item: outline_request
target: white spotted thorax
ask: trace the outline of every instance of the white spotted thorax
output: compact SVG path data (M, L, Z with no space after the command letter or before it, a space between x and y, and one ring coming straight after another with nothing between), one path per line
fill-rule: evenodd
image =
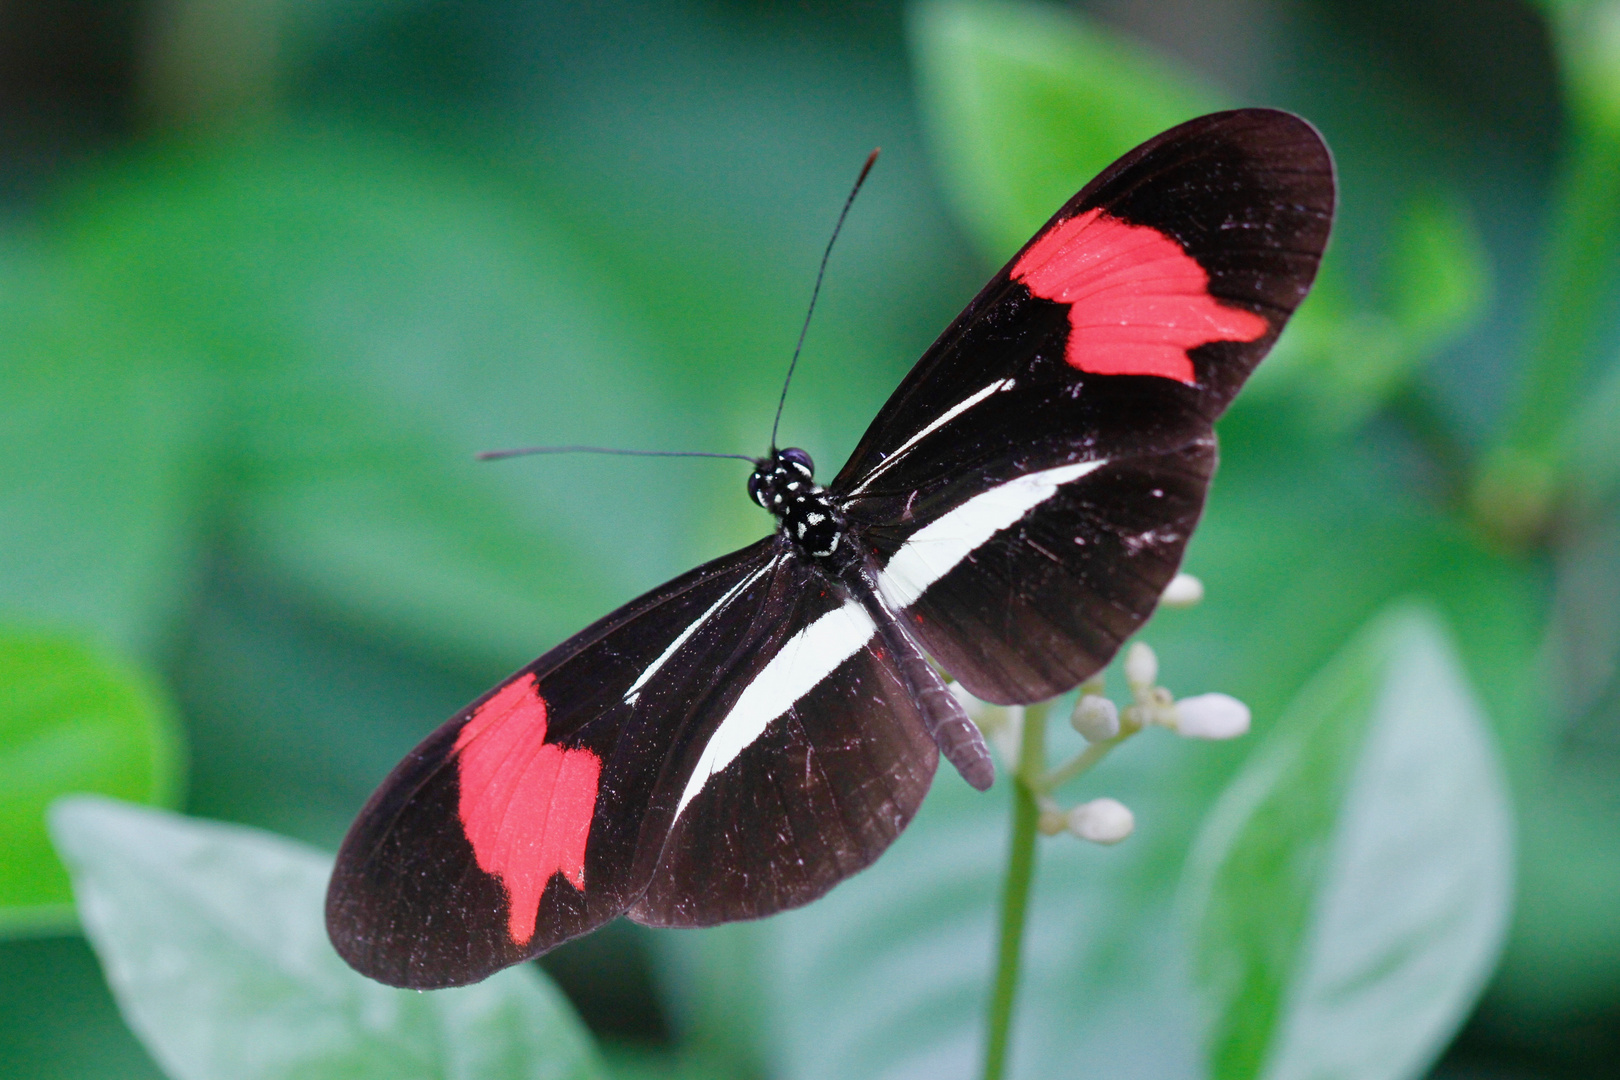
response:
M796 447L773 451L770 457L759 460L749 480L749 494L756 502L776 517L785 536L808 555L818 559L832 558L840 554L840 545L846 547L844 523L833 502L824 489L814 483L812 458L803 450Z

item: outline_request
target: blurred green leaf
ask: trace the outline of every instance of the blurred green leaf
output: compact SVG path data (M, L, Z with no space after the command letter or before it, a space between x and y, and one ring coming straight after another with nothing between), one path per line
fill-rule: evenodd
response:
M1483 313L1492 292L1492 272L1489 254L1465 203L1455 191L1432 184L1408 200L1395 221L1385 275L1385 289L1389 313L1406 337L1408 348L1419 357L1469 329Z
M220 519L229 539L346 621L476 665L517 663L586 622L623 594L615 579L649 586L681 562L671 531L647 526L683 513L675 488L610 483L611 465L598 461L479 465L471 457L479 448L547 441L669 446L656 380L643 367L654 350L614 306L615 292L531 205L515 182L382 137L271 128L250 138L207 144L157 146L86 183L57 209L63 262L87 294L189 363L191 378L218 387L206 450L224 464ZM599 536L617 531L621 540L604 549Z
M1494 964L1506 929L1512 893L1512 823L1490 737L1438 619L1428 610L1406 608L1381 616L1303 690L1266 744L1228 789L1210 815L1190 856L1187 886L1197 938L1197 975L1212 1016L1207 1046L1212 1075L1223 1080L1330 1076L1368 1080L1394 1080L1421 1075L1466 1017Z
M97 792L137 801L168 804L178 798L184 767L180 736L168 703L151 677L69 635L0 627L0 852L0 933L54 930L73 926L71 883L46 836L46 807L55 799L70 792Z
M1338 437L1355 429L1406 388L1416 371L1440 348L1471 328L1483 314L1490 298L1492 275L1488 252L1459 194L1433 183L1406 202L1396 220L1385 263L1382 310L1356 303L1331 246L1311 293L1237 405L1239 409L1280 397L1302 408L1313 430Z
M59 259L46 254L0 294L0 336L6 343L5 363L0 364L0 605L46 622L93 627L102 638L133 654L151 654L182 609L192 582L186 564L192 553L198 467L193 456L205 383L187 385L177 378L178 357L139 326L117 317L85 295Z
M1620 362L1614 362L1603 374L1591 391L1569 417L1558 438L1558 454L1565 483L1580 509L1600 507L1620 493Z
M982 248L996 263L1009 256L1077 190L1121 154L1164 129L1221 106L1220 96L1148 49L1077 14L1044 4L924 0L911 9L910 36L923 110L949 193Z
M1407 388L1415 372L1439 348L1470 328L1483 314L1490 295L1491 269L1485 246L1457 192L1433 184L1407 201L1396 220L1384 271L1382 311L1355 304L1331 247L1315 286L1267 361L1258 369L1248 396L1239 399L1241 408L1279 394L1302 406L1314 430L1335 437L1353 430Z
M559 992L531 965L506 971L476 986L426 994L381 986L350 970L331 948L324 928L323 904L330 859L313 850L264 832L131 807L107 799L80 796L52 808L51 831L72 872L80 915L127 1021L175 1080L256 1080L378 1077L483 1080L496 1077L553 1078L602 1076L590 1039Z
M1564 494L1581 486L1561 459L1559 441L1573 415L1581 410L1594 384L1593 357L1604 355L1612 321L1612 299L1620 274L1620 69L1620 4L1610 0L1549 5L1570 119L1529 312L1529 331L1515 393L1491 448L1473 480L1472 507L1483 524L1509 543L1522 547L1535 544L1547 530Z
M1239 399L1239 409L1279 396L1302 408L1316 432L1337 437L1355 429L1409 386L1412 376L1435 351L1471 328L1484 313L1491 290L1491 266L1483 241L1457 192L1433 183L1406 202L1395 221L1384 268L1382 309L1356 303L1331 246L1315 285L1272 353L1257 371L1248 394Z
M1270 399L1283 398L1300 409L1317 435L1338 438L1358 427L1405 384L1420 358L1397 323L1386 315L1358 308L1334 287L1331 279L1319 283L1283 334L1276 349L1257 370L1248 393L1234 404L1239 410Z

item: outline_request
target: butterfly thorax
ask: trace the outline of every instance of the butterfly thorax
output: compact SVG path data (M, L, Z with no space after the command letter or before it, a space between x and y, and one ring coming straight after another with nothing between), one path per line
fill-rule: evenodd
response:
M814 483L813 460L801 448L774 450L771 455L758 461L749 481L749 495L777 518L781 532L797 547L816 559L835 558L846 545L843 518L826 490Z

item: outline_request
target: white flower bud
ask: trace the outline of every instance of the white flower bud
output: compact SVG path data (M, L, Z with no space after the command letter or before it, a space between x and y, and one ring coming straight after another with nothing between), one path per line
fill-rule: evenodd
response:
M1120 730L1120 717L1118 707L1109 698L1085 693L1078 700L1071 716L1071 726L1089 742L1102 742L1116 737Z
M1075 807L1067 813L1067 829L1079 838L1103 845L1115 844L1127 838L1134 829L1134 816L1128 808L1116 800L1104 797L1096 799Z
M1245 704L1226 694L1210 693L1178 701L1175 705L1175 717L1171 726L1178 734L1192 738L1223 740L1242 736L1249 731L1251 719L1250 710Z
M1142 642L1135 642L1129 647L1124 664L1125 675L1133 690L1150 687L1155 684L1158 674L1158 660L1152 648Z
M1164 590L1160 599L1160 604L1168 607L1179 608L1191 607L1199 603L1204 597L1204 585L1197 577L1184 573L1178 573Z
M1005 718L1002 724L988 734L990 744L994 747L1009 770L1017 769L1020 762L1023 732L1024 710L1023 706L1011 706L1001 710Z

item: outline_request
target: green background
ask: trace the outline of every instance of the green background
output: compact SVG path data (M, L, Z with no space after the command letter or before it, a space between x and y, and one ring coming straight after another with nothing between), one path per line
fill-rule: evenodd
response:
M1322 129L1340 165L1341 216L1319 290L1222 428L1223 466L1187 565L1210 589L1202 607L1160 615L1148 632L1177 691L1229 691L1253 707L1256 737L1213 747L1140 739L1096 775L1138 813L1138 835L1118 850L1043 846L1020 1051L1031 1075L1181 1075L1175 931L1183 867L1208 813L1307 685L1380 611L1417 596L1446 628L1491 728L1517 818L1515 912L1500 966L1433 1073L1448 1077L1620 1076L1620 372L1614 285L1620 238L1620 15L1603 3L1102 0L1069 8L893 2L455 3L414 0L73 1L0 6L0 864L0 1075L41 1078L161 1075L117 1013L44 836L48 796L85 789L262 827L332 850L367 793L416 740L497 679L640 590L766 531L739 463L578 458L475 464L476 450L543 442L760 453L821 248L853 173L873 145L885 151L839 242L782 427L830 476L906 368L1009 252L1103 163L1161 127L1214 107L1263 103L1299 111ZM799 915L716 934L654 933L620 923L543 961L623 1068L811 1077L972 1060L977 1033L952 1019L979 1007L1007 806L943 776L916 830L856 886ZM950 1000L940 1009L914 988L933 979Z

